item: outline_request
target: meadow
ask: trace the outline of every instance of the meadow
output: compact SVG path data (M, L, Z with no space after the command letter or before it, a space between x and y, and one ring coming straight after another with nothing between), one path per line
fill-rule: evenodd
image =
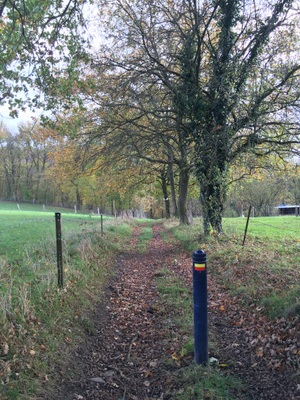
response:
M73 233L82 231L84 228L100 230L100 219L98 215L94 215L75 213L70 210L58 208L50 208L43 209L41 205L20 204L20 210L15 203L0 202L0 222L1 226L0 235L0 257L4 258L9 262L20 262L34 247L38 247L42 243L55 240L55 212L61 212L64 233L68 236Z
M274 217L260 217L250 218L248 228L249 237L254 237L262 239L267 239L273 241L281 241L287 239L296 240L300 239L300 217L292 216L278 216ZM244 232L246 223L246 218L225 218L223 224L225 234L240 234Z

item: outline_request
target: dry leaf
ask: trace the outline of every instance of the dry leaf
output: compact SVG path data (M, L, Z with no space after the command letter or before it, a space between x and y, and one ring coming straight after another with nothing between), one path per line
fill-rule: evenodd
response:
M2 348L2 355L8 355L9 351L9 347L8 343L3 343Z
M257 347L259 348L256 348L255 352L258 357L262 357L264 356L264 352L262 347Z

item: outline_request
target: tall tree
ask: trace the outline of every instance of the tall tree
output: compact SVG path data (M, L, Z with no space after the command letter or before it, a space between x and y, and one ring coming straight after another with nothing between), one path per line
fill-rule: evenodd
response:
M247 205L251 205L256 216L270 216L274 211L274 207L279 204L280 200L284 194L284 186L280 180L271 176L266 176L266 178L262 180L260 179L251 179L244 181L240 190L240 195L242 200L242 204Z
M56 98L59 93L64 96L66 101L66 95L71 96L70 84L76 82L78 75L79 65L86 56L82 46L87 42L82 34L84 25L83 12L84 4L88 2L84 0L70 0L66 1L56 0L0 0L0 104L7 102L11 105L11 115L17 115L18 109L27 104L39 105L46 102L48 108L52 108L58 100L48 95L56 91ZM48 93L46 100L41 93L32 91L35 86ZM62 76L66 79L60 85L55 84Z
M241 154L251 151L261 156L270 152L289 153L298 149L299 113L299 17L298 2L290 0L275 0L258 2L243 0L177 0L170 2L159 0L146 1L102 0L100 3L108 44L93 64L108 69L124 83L117 90L130 87L132 108L146 87L159 91L169 109L168 116L172 118L180 135L179 150L194 146L195 173L199 182L204 219L204 229L207 234L211 227L218 232L222 232L222 214L226 193L229 167ZM131 120L126 121L130 133ZM157 114L157 122L162 120Z

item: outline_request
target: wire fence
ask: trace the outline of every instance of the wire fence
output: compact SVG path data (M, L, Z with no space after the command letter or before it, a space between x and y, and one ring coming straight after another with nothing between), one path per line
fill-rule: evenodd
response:
M252 225L263 226L275 229L278 229L278 225L275 225L277 226L268 223L262 222L256 218L250 218L251 223ZM289 227L283 226L285 225L280 225L280 230L287 231L285 232L300 234L300 218L299 221L299 229Z
M54 278L59 288L64 288L64 269L73 264L72 255L80 254L82 243L88 242L89 238L94 238L96 232L103 237L103 216L92 218L88 215L66 215L61 218L61 213L51 213L47 216L26 218L21 214L16 222L15 214L10 216L0 212L0 225L2 225L0 232L0 286L6 287L4 283L7 279L7 273L11 275L10 282L14 281L17 286L19 285L15 281L20 277L22 283L42 279L52 283Z

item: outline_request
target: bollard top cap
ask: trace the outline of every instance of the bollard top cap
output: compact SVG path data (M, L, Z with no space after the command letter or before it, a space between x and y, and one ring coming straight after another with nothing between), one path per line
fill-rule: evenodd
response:
M193 262L204 262L205 264L206 260L206 253L202 250L199 249L193 252Z
M206 253L202 250L198 249L199 250L194 251L194 255L195 253L198 254L204 254Z

